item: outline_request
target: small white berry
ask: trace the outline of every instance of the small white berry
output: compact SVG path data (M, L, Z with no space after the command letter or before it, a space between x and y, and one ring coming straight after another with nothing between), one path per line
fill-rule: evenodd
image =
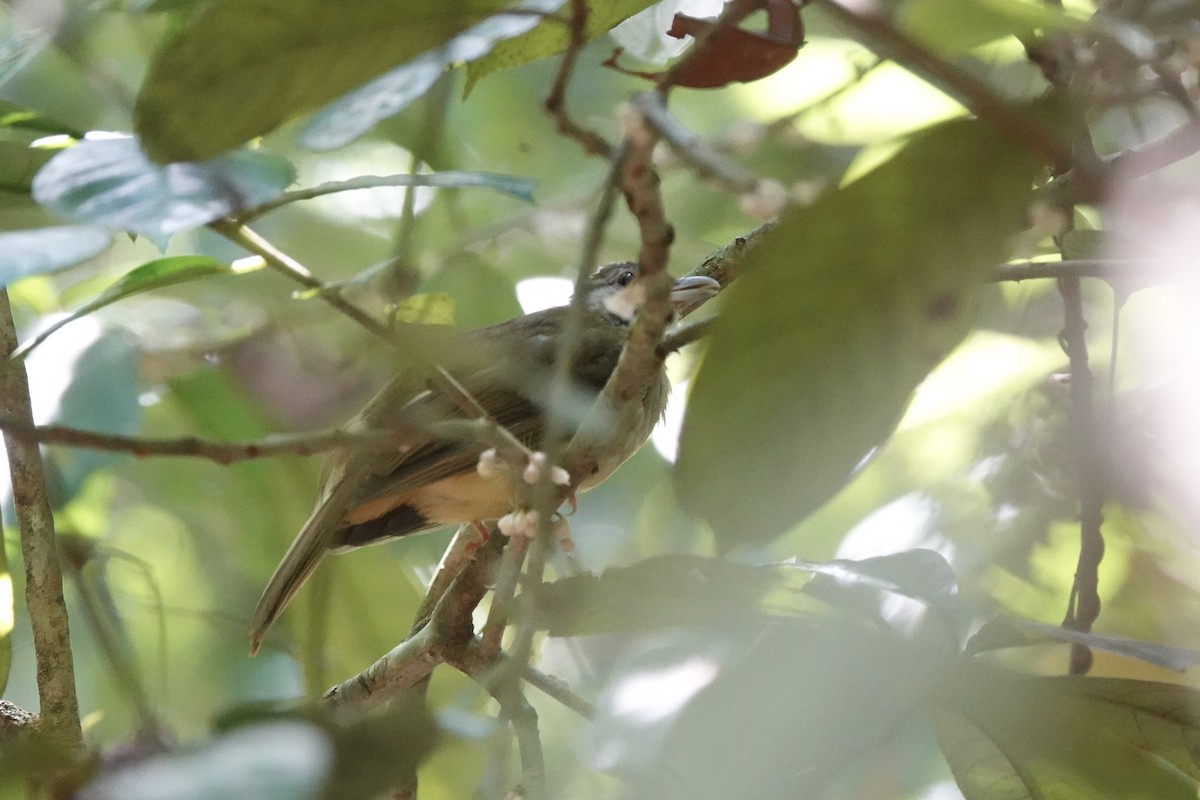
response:
M497 477L501 466L496 449L491 448L482 452L477 463L477 473L482 477L486 479L491 479Z
M526 483L531 485L537 483L540 479L543 470L548 460L546 454L539 451L535 451L530 455L528 463L523 473L523 479Z
M517 533L517 514L520 512L512 512L501 517L497 522L497 526L500 532L505 536L510 538Z

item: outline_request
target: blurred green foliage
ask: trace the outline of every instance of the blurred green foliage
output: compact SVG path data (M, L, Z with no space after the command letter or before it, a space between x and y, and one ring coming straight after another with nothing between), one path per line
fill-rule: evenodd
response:
M598 705L589 724L531 688L555 796L744 797L1194 797L1198 765L1195 681L1154 664L1186 662L1200 621L1193 485L1166 444L1181 431L1158 418L1187 363L1141 346L1145 332L1195 306L1169 285L1086 283L1085 298L1108 490L1099 633L1156 643L1142 650L1095 638L1095 678L1051 678L1066 665L1063 640L1008 631L967 660L959 651L980 624L1002 613L1054 625L1065 610L1079 549L1076 437L1059 343L1062 307L1052 281L973 285L1005 256L1056 256L1048 226L1013 242L1032 171L1022 147L977 123L956 123L910 140L905 135L964 113L960 105L894 64L882 63L816 4L804 11L809 40L792 66L754 85L673 93L672 114L755 175L780 181L798 203L727 301L726 332L669 360L679 400L694 376L699 414L688 418L679 473L669 430L581 501L572 526L584 577L555 555L535 664ZM56 2L0 6L0 262L25 343L58 324L27 357L38 418L103 432L238 441L332 426L350 417L397 368L395 353L279 273L234 264L247 254L199 224L293 188L416 169L494 174L493 189L535 181L534 203L480 188L369 188L289 204L253 222L257 232L371 313L475 327L518 315L518 286L531 277L570 278L607 164L583 154L541 109L556 68L543 19L528 50L519 38L435 80L429 91L352 143L323 153L302 148L296 119L473 25L502 2L466 2L458 18L436 4L215 2ZM261 587L313 503L320 459L295 456L227 464L48 447L51 487L68 563L67 595L87 740L103 758L84 797L153 797L151 775L172 774L181 796L367 797L419 761L422 798L502 795L517 778L517 758L485 688L448 668L434 673L426 710L402 707L349 728L296 720L301 704L362 669L403 639L447 539L444 531L328 559L251 661L244 629ZM1149 53L1195 41L1194 26L1160 25L1158 3L1093 20L1090 2L885 2L903 31L1016 102L1041 96L1048 84L1017 38L1060 34L1101 61L1076 61L1099 156L1142 144L1187 119L1177 99L1139 81ZM757 224L732 192L704 182L667 154L659 164L677 275ZM599 34L646 3L615 3L583 51L567 97L572 116L611 138L619 134L617 106L646 83L601 67L615 41ZM6 701L36 709L35 667L18 568L11 604L0 580L0 664ZM137 141L92 138L61 152L59 166L104 150L106 170L89 183L43 171L39 205L33 177L73 136L136 129L156 156L217 159L162 168L128 156ZM0 752L0 797L22 796L22 775L58 754L35 740ZM633 259L639 245L635 220L620 212L601 247L601 261ZM1162 251L1131 235L1133 254L1081 229L1074 257L1136 257ZM1180 163L1157 198L1184 207L1195 191L1195 165ZM662 30L637 16L612 33L621 45ZM1081 208L1076 229L1118 224L1114 209ZM113 236L57 227L80 219L153 237ZM951 335L923 327L921 313L953 316ZM5 529L7 563L19 564L15 530ZM1114 302L1126 304L1119 331L1111 323ZM1119 336L1119 370L1107 354ZM805 333L803 348L779 332Z

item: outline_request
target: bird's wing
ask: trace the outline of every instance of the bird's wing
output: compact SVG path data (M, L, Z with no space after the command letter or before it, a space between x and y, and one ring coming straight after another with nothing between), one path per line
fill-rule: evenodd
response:
M251 653L257 651L266 632L330 548L339 544L338 537L352 509L370 500L425 485L446 476L474 468L481 448L469 444L420 437L420 425L463 415L442 393L423 388L410 372L391 380L346 428L352 432L393 429L399 425L419 431L410 446L398 453L366 448L342 448L330 454L323 469L318 503L265 586L251 622ZM456 375L492 417L524 442L538 439L542 420L536 406L516 391L496 384L494 352L483 346L476 353L491 366Z
M455 474L473 470L485 445L468 441L432 440L403 455L375 464L370 476L360 481L351 501L351 508L432 483ZM539 406L515 390L494 387L489 389L471 392L473 396L487 412L490 418L524 444L537 446L542 428L543 414ZM443 420L466 416L456 409L442 408L438 413ZM430 404L445 405L444 401L430 397Z

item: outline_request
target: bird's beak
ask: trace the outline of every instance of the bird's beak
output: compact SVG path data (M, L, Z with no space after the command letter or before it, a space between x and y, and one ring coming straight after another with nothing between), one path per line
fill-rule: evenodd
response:
M684 308L700 304L714 296L720 291L721 287L719 283L711 277L696 275L682 277L674 281L671 291L671 303L677 312Z

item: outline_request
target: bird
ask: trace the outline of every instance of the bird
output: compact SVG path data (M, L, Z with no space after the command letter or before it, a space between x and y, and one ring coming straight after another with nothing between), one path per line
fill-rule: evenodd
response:
M419 433L439 421L468 418L451 397L430 385L427 371L407 368L387 383L343 429L350 434L417 432L397 449L344 447L333 450L325 461L315 507L268 581L251 620L251 655L257 653L265 634L328 551L341 552L450 525L495 520L511 511L518 480L505 470L487 478L477 467L485 444ZM540 446L550 397L558 342L567 325L569 307L556 307L453 335L441 334L431 345L437 361L495 422L528 447ZM564 438L570 438L615 368L644 293L637 264L625 262L602 266L583 284L585 302L571 364L569 401L561 411L567 420ZM582 492L602 482L643 444L665 411L669 386L662 364L657 375L632 402L640 403L640 412L623 416L627 429L607 441L593 472L578 483ZM693 275L675 280L670 291L675 310L715 296L721 285L710 277Z

